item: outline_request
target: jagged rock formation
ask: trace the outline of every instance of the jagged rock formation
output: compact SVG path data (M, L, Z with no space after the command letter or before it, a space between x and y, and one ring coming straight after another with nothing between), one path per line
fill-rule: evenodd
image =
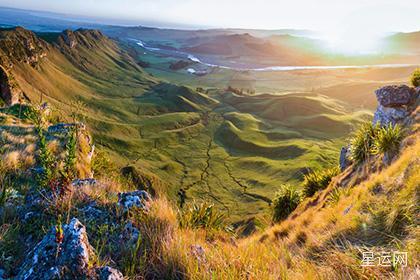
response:
M35 67L39 63L42 58L46 57L50 48L48 43L39 38L32 32L21 27L17 27L10 29L0 29L0 64L7 67L13 67L13 64L17 62L22 62Z
M410 121L410 118L408 118L415 109L418 97L418 92L415 88L409 87L405 85L394 85L382 87L375 92L376 96L379 104L376 111L374 115L373 124L378 124L382 126L390 124L395 125L397 124L408 125Z
M90 262L94 254L93 249L89 243L85 227L78 219L73 218L68 225L64 225L61 231L58 227L53 227L47 234L35 247L26 258L17 277L19 279L74 279L97 279L99 274L100 279L122 279L122 275L117 271L108 267L94 269L90 267Z
M99 47L102 40L108 40L99 30L81 29L75 30L77 31L67 30L63 31L58 40L58 45L62 48L67 48L74 49L77 45L81 45L88 48Z
M23 94L17 83L15 82L13 78L4 67L0 65L0 97L5 103L7 106L13 105L19 102L19 99L22 95Z

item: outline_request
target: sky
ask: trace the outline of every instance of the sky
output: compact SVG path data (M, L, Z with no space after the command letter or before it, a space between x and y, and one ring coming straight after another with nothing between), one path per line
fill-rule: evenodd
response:
M338 28L345 29L375 30L375 32L400 31L409 31L420 30L420 5L419 0L290 0L198 0L70 0L0 0L0 6L22 8L104 18L131 20L140 24L144 21L168 24L175 24L195 27L226 27L264 29L277 29L284 28L309 29L325 32L335 32Z

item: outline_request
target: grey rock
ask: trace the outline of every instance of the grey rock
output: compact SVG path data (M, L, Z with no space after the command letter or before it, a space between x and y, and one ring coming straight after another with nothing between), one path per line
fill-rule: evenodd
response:
M108 266L106 266L98 269L97 272L99 280L122 280L124 279L122 273L119 271L115 269Z
M403 85L392 85L390 86L386 86L379 89L375 91L376 96L379 104L385 107L395 107L407 105L411 104L414 100L416 95L416 91L414 88Z
M80 210L88 220L91 220L100 221L109 216L108 213L105 212L101 210L97 207L95 202L93 202L80 209Z
M90 186L95 186L97 183L96 179L92 178L87 178L85 179L76 179L71 182L73 183L71 183L73 187L78 187L78 188Z
M352 164L352 160L350 158L351 154L350 153L350 148L349 146L345 146L341 148L339 162L341 172L342 171L343 171L349 166Z
M147 202L151 200L150 196L147 192L142 190L137 191L121 193L118 194L118 204L122 206L124 209L124 211L127 211L133 207L136 207L141 208L148 211Z
M378 124L382 126L385 126L389 124L395 125L395 124L404 122L404 120L408 117L410 113L404 108L390 108L379 105L374 115L373 122L374 125Z
M121 240L126 244L130 246L135 246L140 236L140 231L130 222L128 222L125 226L121 235L120 236Z
M34 248L27 256L16 279L73 279L88 278L89 272L88 267L89 259L93 253L93 249L89 244L85 226L81 224L78 219L73 218L68 225L63 225L63 238L61 239L56 237L57 231L54 226L46 235Z
M59 123L48 127L48 133L54 134L59 133L57 134L66 133L71 129L74 128L83 129L81 130L85 129L85 125L82 123Z

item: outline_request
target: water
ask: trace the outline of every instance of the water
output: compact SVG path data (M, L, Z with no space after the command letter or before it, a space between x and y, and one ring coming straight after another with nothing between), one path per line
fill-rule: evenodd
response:
M170 53L174 54L175 57L187 59L194 62L199 63L208 67L226 69L240 71L270 72L279 71L287 71L310 70L326 70L349 69L356 69L379 68L400 68L405 67L418 66L414 64L381 64L359 65L349 65L327 66L280 66L258 67L254 67L246 68L227 66L218 64L208 63L203 61L197 57L191 54L186 53L181 51L165 50L148 46L143 42L139 40L135 39L129 39L135 41L137 45L147 50L154 52L161 52L166 54ZM193 69L195 71L193 68L189 68L188 71L191 74Z

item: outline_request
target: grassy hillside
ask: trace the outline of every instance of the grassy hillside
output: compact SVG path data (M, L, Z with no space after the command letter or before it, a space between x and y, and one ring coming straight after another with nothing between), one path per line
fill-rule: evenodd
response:
M118 268L128 279L399 279L416 279L418 272L419 155L418 98L409 106L412 126L388 140L388 134L362 134L361 148L366 148L366 140L396 149L394 160L385 161L385 152L371 148L366 157L339 173L336 168L339 148L348 143L350 132L370 114L371 100L361 93L374 85L385 83L372 68L363 72L316 74L318 81L339 75L358 73L350 83L340 87L336 80L324 82L323 88L265 93L248 92L233 88L193 88L169 83L146 73L126 51L97 31L82 30L47 36L49 44L25 29L0 30L0 49L2 68L22 91L20 104L0 109L0 263L6 277L19 277L27 270L29 275L39 268L68 276L79 273L85 276L106 265ZM396 252L407 252L407 266L398 265L365 267L360 266L363 252ZM59 263L65 255L76 256L76 267L84 266L81 271L68 268L75 264ZM287 73L288 79L301 75L293 88L308 80L307 72ZM144 200L129 192L140 189L149 191L153 198ZM31 254L44 236L50 238L41 254ZM65 230L74 216L82 223L70 234ZM68 243L90 248L87 254L68 249ZM273 218L276 209L290 212L275 224ZM139 204L124 206L124 196L139 198ZM54 126L57 122L77 122L63 131ZM96 181L84 183L72 179L91 177L92 170ZM81 243L68 241L83 234ZM401 74L392 72L389 79L399 79ZM363 99L365 104L357 106L357 99ZM48 100L49 106L37 105Z
M26 37L32 38L35 44L40 46L45 54L34 66L23 61L10 60L14 65L11 71L20 86L32 103L47 101L56 109L55 120L70 121L69 115L73 114L87 124L99 149L107 152L117 166L132 165L141 170L154 173L166 183L165 191L174 202L178 200L177 194L180 189L185 189L188 201L195 199L209 200L215 203L219 209L223 209L233 222L256 216L264 220L270 215L269 205L274 194L283 183L294 183L302 180L302 174L308 170L336 164L340 146L354 125L370 113L362 111L355 111L348 103L310 92L296 92L285 94L238 95L225 90L219 80L215 85L222 88L214 89L196 89L165 82L150 75L136 63L137 57L132 57L116 43L97 31L88 30L66 31L61 34L45 33L39 34L40 38L29 31L21 30L24 42ZM7 30L8 34L13 34L14 30Z

